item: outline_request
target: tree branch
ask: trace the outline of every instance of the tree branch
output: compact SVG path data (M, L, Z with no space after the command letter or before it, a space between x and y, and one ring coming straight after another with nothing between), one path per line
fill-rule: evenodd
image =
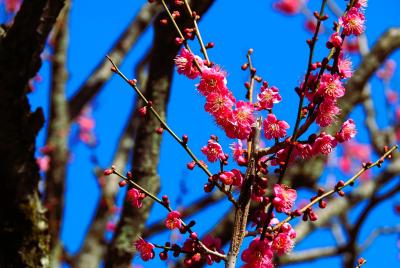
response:
M117 66L121 64L126 55L133 47L141 35L148 27L153 19L162 9L158 4L145 4L125 30L107 54L112 57ZM105 82L109 80L112 74L109 70L110 69L108 59L103 59L98 64L94 71L90 74L88 79L79 88L69 102L70 120L73 120L80 112L85 105L96 96L105 83Z

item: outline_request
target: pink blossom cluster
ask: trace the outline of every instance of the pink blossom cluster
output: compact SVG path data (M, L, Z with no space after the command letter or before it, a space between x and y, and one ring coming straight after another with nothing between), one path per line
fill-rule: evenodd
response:
M365 17L364 12L365 8L367 5L367 0L356 0L352 8L345 13L339 20L339 24L343 27L343 34L347 36L354 35L358 36L362 34L365 30Z
M242 101L236 101L232 93L227 87L226 73L218 66L209 67L197 59L200 57L194 55L186 49L184 47L174 61L177 63L178 72L190 78L200 76L200 81L197 85L198 92L206 98L205 110L213 116L217 124L225 130L227 136L231 138L248 139L251 132L251 128L255 120L254 117L254 105L248 102ZM195 66L194 62L195 58L197 63L198 67ZM192 69L197 67L197 72ZM194 73L198 74L195 76L192 74Z
M272 259L275 253L279 256L283 255L291 251L294 245L294 240L296 237L296 233L289 223L284 223L281 227L279 233L273 237L272 241L267 239L261 240L259 236L253 239L248 248L243 251L241 257L245 264L242 268L270 268L274 267Z

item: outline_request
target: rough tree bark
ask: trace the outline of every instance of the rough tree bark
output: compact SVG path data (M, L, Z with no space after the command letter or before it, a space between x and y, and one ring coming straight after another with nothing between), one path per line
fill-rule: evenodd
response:
M0 267L47 267L49 263L49 237L47 231L47 221L45 217L45 210L42 206L38 190L39 172L34 156L35 150L35 139L44 122L43 114L40 108L32 113L27 97L28 82L37 72L41 65L40 55L43 49L48 35L60 11L64 5L64 1L31 0L33 1L24 1L10 29L0 29L0 52L0 119L3 128L0 134L0 147L2 176L1 199L2 207L0 213Z

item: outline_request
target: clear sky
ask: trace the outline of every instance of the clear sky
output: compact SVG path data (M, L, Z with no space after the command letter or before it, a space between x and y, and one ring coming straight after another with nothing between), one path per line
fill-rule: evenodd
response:
M249 48L254 48L254 63L261 76L280 89L283 100L276 108L276 114L293 125L297 106L297 98L293 90L298 84L305 71L308 54L308 48L305 41L311 34L304 29L304 15L285 16L272 10L272 0L225 1L216 0L209 12L203 17L199 27L206 42L213 41L216 47L209 52L212 60L222 66L228 73L228 85L238 99L243 99L244 95L243 83L247 80L247 72L243 72L240 67L245 61L245 54ZM70 165L68 169L65 216L62 234L62 238L68 251L73 253L78 250L91 219L99 194L90 156L95 153L103 167L110 166L116 143L127 118L135 96L128 86L115 76L108 83L94 102L95 131L99 142L98 148L91 149L80 143L74 145ZM68 95L71 96L104 56L115 40L145 1L141 0L121 0L117 2L99 0L95 1L73 1L70 23L70 46L68 52L68 70L70 75L68 83ZM179 136L186 133L189 137L191 146L197 154L201 154L200 149L207 141L211 133L223 138L223 132L215 126L210 116L203 110L204 100L196 93L194 82L176 74L173 80L172 93L168 110L168 122ZM183 198L185 205L203 195L203 186L207 178L199 171L186 171L186 164L190 159L166 133L163 138L159 171L162 180L161 193L169 195L174 206L179 190L179 184L182 179L189 190ZM370 1L366 12L367 22L367 35L370 46L390 26L400 26L399 14L400 4L398 0ZM400 250L396 247L397 235L381 236L374 243L363 255L369 262L367 267L399 267L398 254ZM394 200L381 204L369 217L361 232L361 242L377 226L393 225L399 222L399 217L394 215L393 208ZM225 201L214 208L196 216L196 230L202 234L206 233L230 207ZM152 31L150 28L132 50L122 65L122 69L128 76L151 44ZM40 72L43 80L30 98L33 107L42 106L47 110L47 103L49 90L49 67L46 62ZM297 246L294 250L333 245L334 240L328 231L319 231ZM373 95L376 102L379 121L382 127L387 124L382 107L383 101L382 86L377 79L372 79ZM339 267L340 258L329 258L313 263L314 267ZM367 137L361 125L360 108L352 115L360 125L360 132L357 139L362 142L367 142ZM151 213L150 222L165 218L166 212L156 206ZM316 59L320 59L327 52L325 45L326 33L318 44ZM398 70L392 84L393 88L399 92L400 82ZM150 240L162 243L169 237L167 232ZM161 263L157 260L144 264L145 267L162 267ZM310 0L309 6L314 10L318 8L321 1ZM222 139L225 151L229 151L229 145L233 140ZM39 146L43 145L45 128L41 132L38 142ZM400 63L400 53L398 52L391 57ZM218 167L211 165L210 169L216 171ZM309 264L295 266L309 268ZM400 202L400 195L393 199ZM72 136L76 132L76 128L72 129ZM135 263L143 263L135 258ZM343 0L336 0L343 5ZM198 52L198 45L193 45ZM356 56L354 63L359 62ZM331 24L327 24L328 32Z

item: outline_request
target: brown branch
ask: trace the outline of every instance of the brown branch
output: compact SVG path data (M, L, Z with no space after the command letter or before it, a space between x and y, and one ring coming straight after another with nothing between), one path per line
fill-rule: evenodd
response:
M146 4L141 9L112 47L107 54L112 57L116 64L120 65L128 52L132 49L141 35L148 27L153 19L162 9L159 5L153 4ZM109 70L109 62L105 59L100 61L94 71L90 74L88 79L77 89L77 93L73 96L69 102L70 118L72 120L80 113L83 107L93 99L104 85L110 78L112 74Z
M367 238L364 242L359 249L359 252L363 252L364 251L373 243L375 239L382 235L400 234L400 225L395 225L397 226L392 226L382 227L375 229Z
M60 236L60 232L64 207L64 196L66 173L66 168L69 157L68 146L69 125L68 114L68 103L66 97L66 85L68 77L66 61L67 59L68 35L68 21L70 6L68 1L61 13L53 38L54 50L51 63L51 77L50 110L49 123L47 131L47 139L46 144L49 149L50 164L46 176L45 205L47 209L46 215L48 219L50 238L50 261L52 267L58 267L62 251Z
M235 216L233 224L233 229L232 238L229 250L228 256L228 260L225 267L234 268L236 265L237 257L239 253L244 237L245 237L247 224L250 208L252 191L253 189L253 184L256 177L256 169L257 153L260 139L261 123L261 117L257 121L256 125L253 129L252 137L250 140L251 147L249 149L251 150L248 163L243 185L242 185L237 207L235 207Z
M314 261L315 260L326 257L330 257L342 254L346 248L342 247L326 247L324 248L317 248L304 250L296 252L292 252L280 258L279 259L279 263L283 265L298 263Z
M108 220L113 214L111 207L115 202L115 199L118 192L118 179L113 176L109 176L104 182L101 189L101 196L98 202L95 214L79 252L75 256L74 261L70 264L74 268L95 268L99 267L107 246L103 238L105 233ZM124 169L127 164L130 155L134 146L136 134L139 127L141 115L138 110L144 103L138 98L136 98L135 104L126 124L126 126L119 140L114 158L112 162L114 165ZM147 80L148 53L138 65L135 71L137 77L141 77L141 81ZM103 176L102 171L98 172L99 176Z

